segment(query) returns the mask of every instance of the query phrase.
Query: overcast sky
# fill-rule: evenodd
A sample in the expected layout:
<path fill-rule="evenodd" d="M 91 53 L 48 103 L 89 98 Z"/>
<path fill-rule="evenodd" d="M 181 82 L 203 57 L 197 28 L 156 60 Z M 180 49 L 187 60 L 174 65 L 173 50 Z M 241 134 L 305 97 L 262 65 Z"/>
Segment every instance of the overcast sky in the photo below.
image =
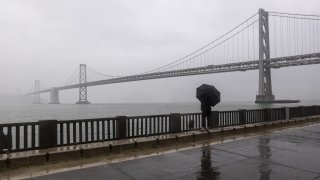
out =
<path fill-rule="evenodd" d="M 320 14 L 320 0 L 314 0 L 179 0 L 0 0 L 0 71 L 1 83 L 0 94 L 16 94 L 19 88 L 22 94 L 33 90 L 34 80 L 38 79 L 43 87 L 48 87 L 56 86 L 64 82 L 81 63 L 106 74 L 117 75 L 125 75 L 145 72 L 171 62 L 197 49 L 215 39 L 253 14 L 261 8 L 271 11 L 311 14 Z M 90 87 L 88 87 L 89 101 L 96 103 L 138 102 L 190 102 L 195 101 L 195 88 L 204 83 L 215 85 L 221 92 L 223 101 L 254 101 L 258 86 L 258 71 L 248 71 L 154 80 Z M 277 99 L 320 99 L 320 66 L 315 64 L 310 66 L 292 67 L 272 70 L 273 91 Z M 60 102 L 65 103 L 73 103 L 77 101 L 78 95 L 78 89 L 60 92 Z M 41 98 L 48 98 L 49 94 L 44 94 Z"/>

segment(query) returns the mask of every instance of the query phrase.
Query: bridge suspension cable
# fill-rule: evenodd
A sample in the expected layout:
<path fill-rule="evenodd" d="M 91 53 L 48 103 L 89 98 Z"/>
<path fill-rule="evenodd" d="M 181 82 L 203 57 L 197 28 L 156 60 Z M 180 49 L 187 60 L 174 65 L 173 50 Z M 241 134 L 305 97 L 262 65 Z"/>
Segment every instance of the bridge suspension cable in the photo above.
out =
<path fill-rule="evenodd" d="M 307 54 L 320 52 L 320 28 L 319 24 L 320 19 L 320 15 L 309 15 L 289 13 L 269 12 L 270 20 L 269 18 L 270 32 L 270 45 L 271 57 L 275 57 L 292 56 L 302 54 Z"/>
<path fill-rule="evenodd" d="M 88 66 L 87 65 L 87 70 L 93 73 L 106 77 L 112 78 L 121 77 L 119 76 L 111 75 L 103 73 L 93 69 Z"/>
<path fill-rule="evenodd" d="M 269 11 L 269 14 L 278 14 L 283 15 L 296 16 L 300 16 L 315 17 L 320 17 L 320 15 L 316 15 L 304 14 L 291 13 L 279 12 Z"/>
<path fill-rule="evenodd" d="M 154 73 L 166 71 L 175 70 L 205 66 L 212 66 L 222 64 L 258 60 L 259 38 L 259 33 L 257 12 L 247 19 L 221 36 L 202 47 L 191 53 L 168 64 L 144 73 L 142 74 Z M 269 16 L 269 29 L 270 43 L 271 57 L 279 57 L 290 56 L 320 52 L 319 25 L 320 15 L 308 15 L 288 13 L 268 12 Z"/>
<path fill-rule="evenodd" d="M 77 67 L 69 77 L 70 78 L 66 78 L 68 79 L 62 83 L 61 86 L 65 86 L 74 84 L 78 84 L 79 82 L 79 67 Z"/>
<path fill-rule="evenodd" d="M 117 78 L 121 76 L 119 76 L 111 75 L 100 72 L 88 66 L 87 65 L 87 69 L 88 73 L 87 71 L 88 75 L 87 73 L 88 82 L 91 81 L 103 80 L 107 78 L 108 79 Z"/>
<path fill-rule="evenodd" d="M 144 73 L 144 74 L 151 73 L 160 72 L 168 70 L 173 70 L 177 68 L 190 68 L 198 66 L 209 65 L 213 63 L 219 63 L 217 62 L 219 59 L 221 64 L 226 63 L 226 61 L 239 61 L 239 58 L 236 58 L 236 55 L 230 53 L 236 53 L 241 54 L 233 49 L 237 48 L 236 47 L 241 49 L 241 53 L 248 50 L 250 46 L 249 41 L 251 41 L 250 37 L 257 38 L 257 36 L 249 35 L 255 32 L 249 32 L 253 30 L 249 28 L 254 26 L 258 19 L 257 16 L 257 12 L 247 19 L 221 36 L 202 47 L 191 53 L 170 63 L 160 67 Z M 248 41 L 244 44 L 249 44 L 249 47 L 240 47 L 240 37 L 235 37 L 241 33 L 241 39 Z M 239 38 L 236 40 L 232 39 L 234 38 Z M 246 29 L 248 32 L 244 33 Z M 192 62 L 191 60 L 196 60 Z"/>
<path fill-rule="evenodd" d="M 205 50 L 204 51 L 189 58 L 184 61 L 172 66 L 166 67 L 168 68 L 163 69 L 163 71 L 169 70 L 169 69 L 182 64 L 183 63 L 187 62 L 204 54 L 205 53 L 206 53 L 214 48 L 215 48 L 232 38 L 239 34 L 245 30 L 249 27 L 259 21 L 257 20 L 255 20 L 255 21 L 246 26 L 229 37 L 223 40 L 217 44 Z M 245 51 L 242 51 L 242 55 L 244 52 Z M 248 50 L 249 52 L 249 47 Z M 227 52 L 226 54 L 228 54 Z"/>

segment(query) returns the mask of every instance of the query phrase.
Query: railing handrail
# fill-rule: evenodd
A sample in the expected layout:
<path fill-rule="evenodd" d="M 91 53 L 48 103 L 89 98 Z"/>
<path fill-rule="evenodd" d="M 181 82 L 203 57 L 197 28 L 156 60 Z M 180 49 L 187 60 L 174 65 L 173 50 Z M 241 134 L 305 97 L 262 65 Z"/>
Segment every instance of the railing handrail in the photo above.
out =
<path fill-rule="evenodd" d="M 22 123 L 10 123 L 0 124 L 0 127 L 6 127 L 19 126 L 34 125 L 39 125 L 39 122 L 24 122 Z"/>
<path fill-rule="evenodd" d="M 220 113 L 229 113 L 236 112 L 240 112 L 240 110 L 228 110 L 226 111 L 217 111 Z"/>
<path fill-rule="evenodd" d="M 86 122 L 99 121 L 103 121 L 114 120 L 118 119 L 115 117 L 110 117 L 106 118 L 97 118 L 87 119 L 71 120 L 59 120 L 58 123 L 71 123 L 82 122 Z"/>
<path fill-rule="evenodd" d="M 181 113 L 181 115 L 198 115 L 202 113 L 200 112 L 197 112 L 193 113 Z"/>
<path fill-rule="evenodd" d="M 170 116 L 170 114 L 160 114 L 156 115 L 151 115 L 137 116 L 127 116 L 128 119 L 139 118 L 146 118 L 159 117 Z"/>

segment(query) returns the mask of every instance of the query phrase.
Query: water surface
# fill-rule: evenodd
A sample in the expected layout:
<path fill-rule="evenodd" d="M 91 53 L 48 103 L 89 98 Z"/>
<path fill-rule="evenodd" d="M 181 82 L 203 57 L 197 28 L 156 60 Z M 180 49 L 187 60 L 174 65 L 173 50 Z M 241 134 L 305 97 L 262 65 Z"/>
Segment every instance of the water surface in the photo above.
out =
<path fill-rule="evenodd" d="M 67 104 L 41 104 L 19 105 L 0 105 L 0 123 L 25 122 L 29 122 L 48 119 L 68 120 L 77 119 L 98 118 L 120 116 L 147 115 L 151 115 L 175 113 L 189 113 L 200 112 L 200 103 L 139 103 L 137 104 L 91 104 L 87 105 Z M 303 101 L 298 104 L 285 104 L 261 105 L 250 102 L 222 102 L 212 109 L 214 110 L 222 111 L 231 110 L 244 109 L 267 108 L 291 106 L 316 105 L 320 105 L 320 101 Z"/>

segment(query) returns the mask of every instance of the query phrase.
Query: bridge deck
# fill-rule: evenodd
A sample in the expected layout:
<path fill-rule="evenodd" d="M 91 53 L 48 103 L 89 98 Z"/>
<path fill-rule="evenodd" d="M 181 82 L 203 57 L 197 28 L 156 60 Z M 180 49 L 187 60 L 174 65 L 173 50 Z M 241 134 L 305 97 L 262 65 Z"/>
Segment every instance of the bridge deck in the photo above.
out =
<path fill-rule="evenodd" d="M 221 73 L 226 72 L 241 71 L 254 70 L 259 69 L 259 60 L 252 61 L 233 63 L 217 65 L 211 65 L 202 67 L 183 69 L 178 70 L 161 72 L 135 75 L 109 79 L 89 82 L 82 84 L 82 86 L 93 86 L 109 84 L 129 82 L 155 79 L 170 78 L 175 77 L 197 75 L 206 74 Z M 307 65 L 316 64 L 320 64 L 320 53 L 315 53 L 311 54 L 307 54 L 292 56 L 273 58 L 269 60 L 265 60 L 264 63 L 266 63 L 266 67 L 275 68 L 280 68 L 285 67 Z M 59 87 L 55 87 L 56 90 L 62 90 L 78 88 L 80 87 L 80 84 L 71 85 Z M 26 95 L 31 95 L 33 94 L 50 92 L 52 89 L 42 90 L 37 92 L 33 92 Z"/>

